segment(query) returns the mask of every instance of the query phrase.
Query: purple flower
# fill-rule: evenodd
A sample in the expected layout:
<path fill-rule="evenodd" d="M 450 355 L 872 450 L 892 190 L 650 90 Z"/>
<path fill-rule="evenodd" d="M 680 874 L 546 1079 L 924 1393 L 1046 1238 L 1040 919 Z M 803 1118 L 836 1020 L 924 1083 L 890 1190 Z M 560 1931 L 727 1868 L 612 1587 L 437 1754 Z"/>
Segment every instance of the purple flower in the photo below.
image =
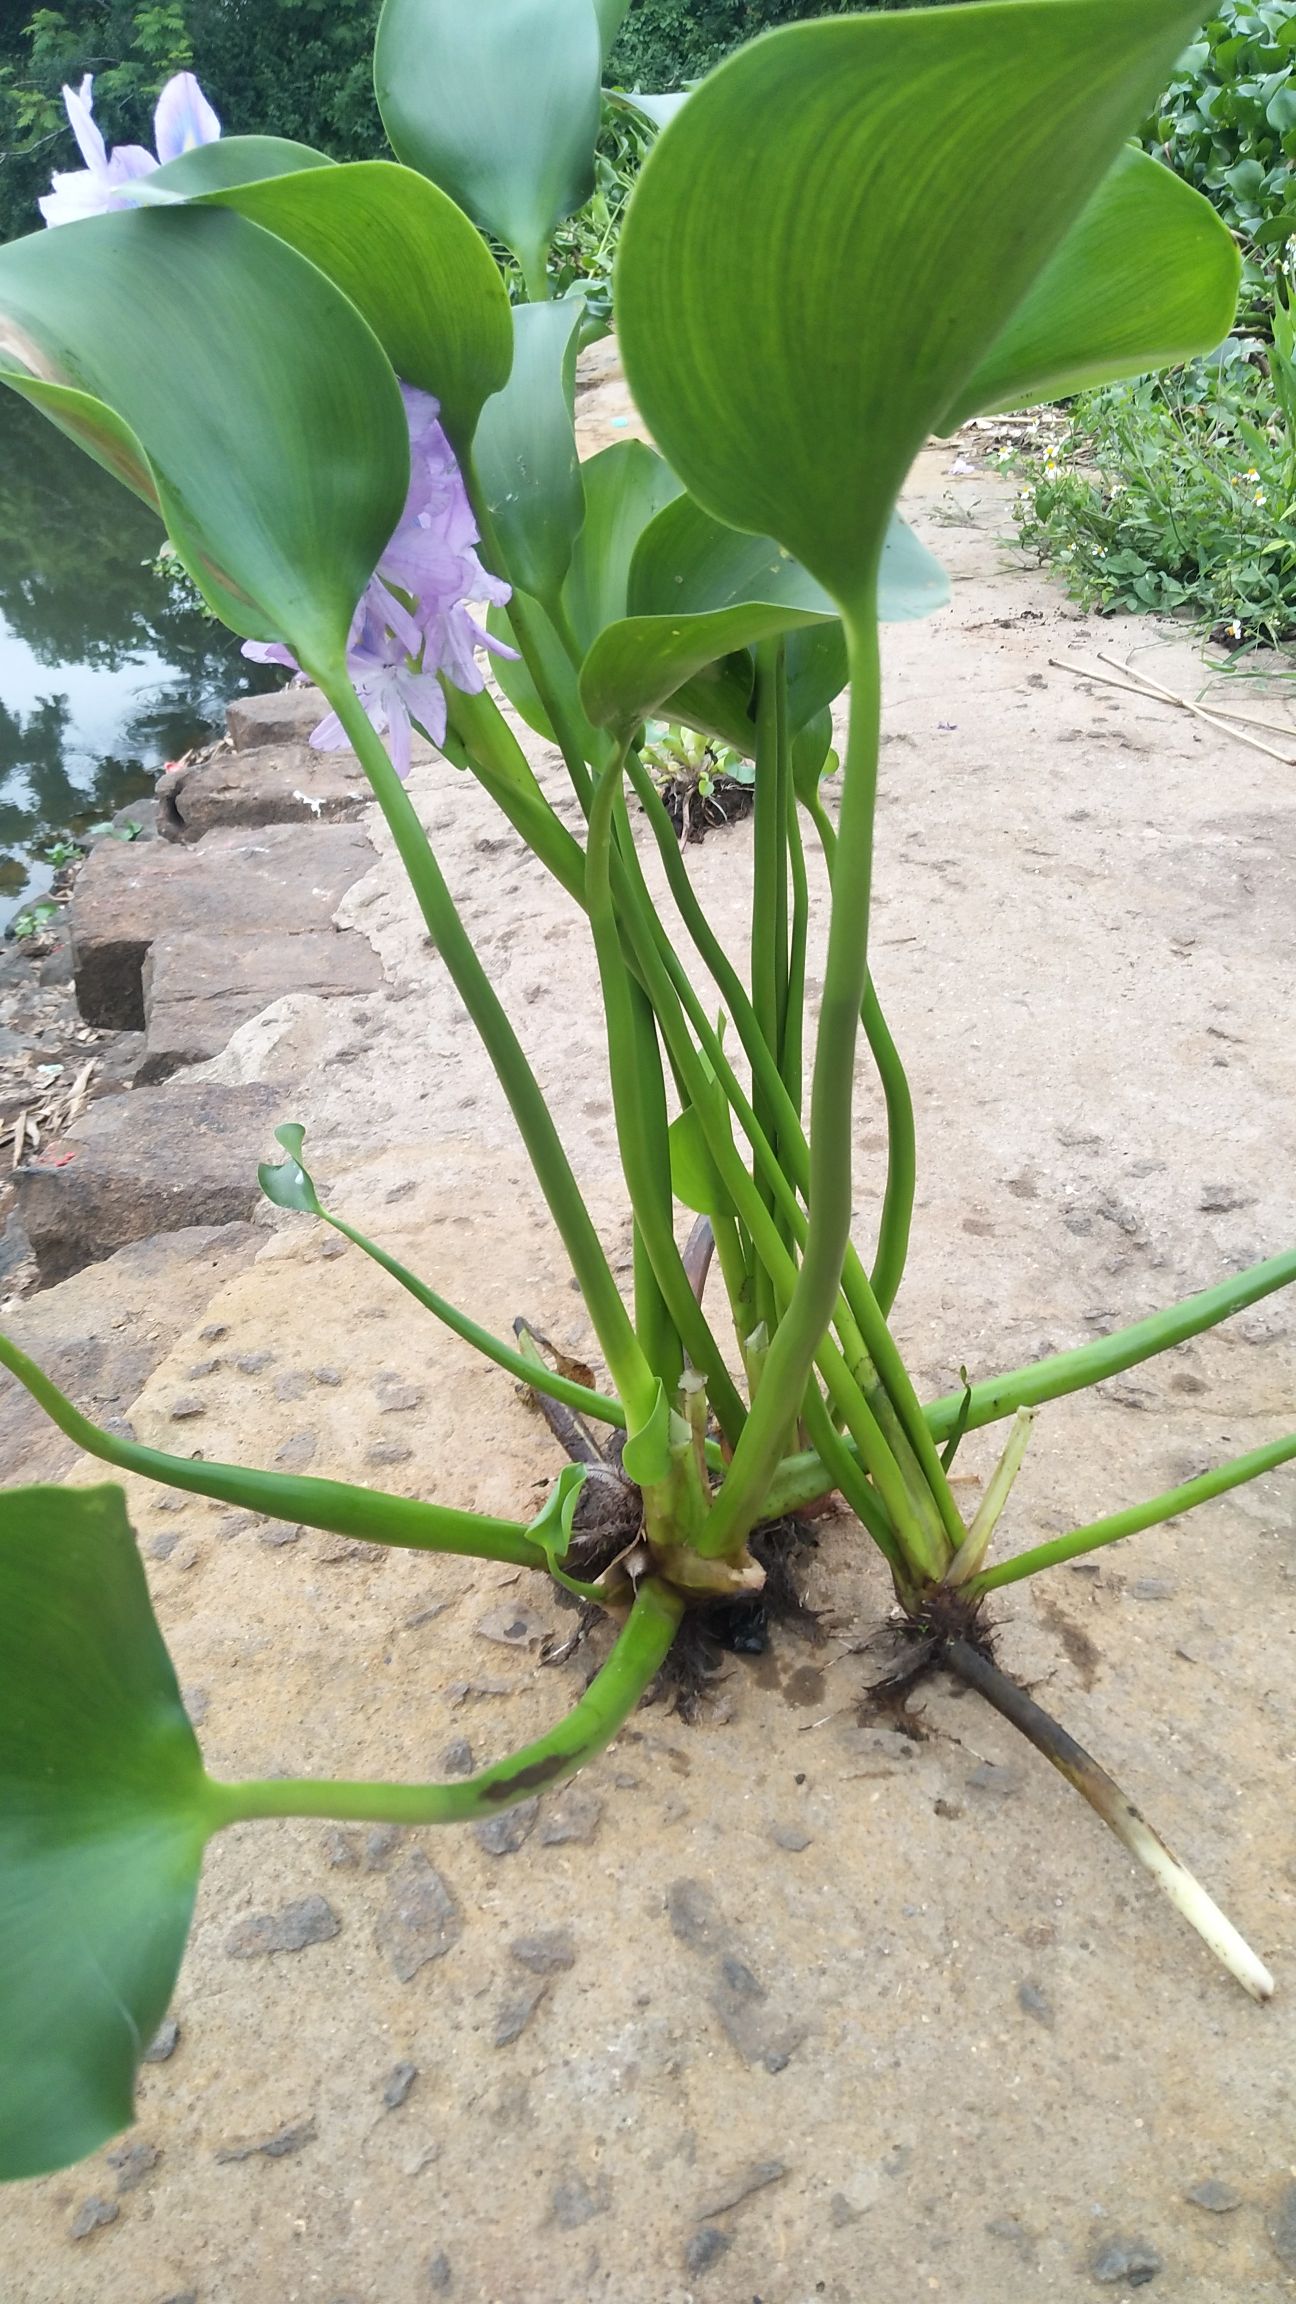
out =
<path fill-rule="evenodd" d="M 163 89 L 155 111 L 156 156 L 139 146 L 124 146 L 108 151 L 92 114 L 93 76 L 86 74 L 78 91 L 65 85 L 62 92 L 69 120 L 86 166 L 83 171 L 53 174 L 52 191 L 37 203 L 48 227 L 138 205 L 134 186 L 163 163 L 198 145 L 220 139 L 220 121 L 191 73 L 176 74 Z"/>
<path fill-rule="evenodd" d="M 475 548 L 479 538 L 463 480 L 431 394 L 402 385 L 410 433 L 411 479 L 404 512 L 357 609 L 348 642 L 347 670 L 373 726 L 386 737 L 394 766 L 403 779 L 410 766 L 411 726 L 416 723 L 435 745 L 444 742 L 447 706 L 440 675 L 466 693 L 479 693 L 486 683 L 475 653 L 480 645 L 506 656 L 515 653 L 493 638 L 470 612 L 470 602 L 505 603 L 511 588 L 483 568 Z M 344 749 L 349 739 L 332 713 L 312 733 L 311 744 L 320 749 Z M 243 652 L 254 660 L 296 666 L 296 659 L 279 643 L 246 643 Z"/>

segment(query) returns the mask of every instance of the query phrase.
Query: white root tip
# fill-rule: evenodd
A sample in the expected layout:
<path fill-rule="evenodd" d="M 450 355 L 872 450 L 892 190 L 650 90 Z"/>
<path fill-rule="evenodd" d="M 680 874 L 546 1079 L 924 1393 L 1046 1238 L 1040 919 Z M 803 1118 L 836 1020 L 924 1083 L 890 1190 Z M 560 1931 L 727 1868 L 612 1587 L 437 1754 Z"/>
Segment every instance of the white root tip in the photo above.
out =
<path fill-rule="evenodd" d="M 1133 1855 L 1142 1863 L 1221 1962 L 1253 1998 L 1262 2002 L 1274 1995 L 1274 1977 L 1196 1879 L 1136 1811 L 1129 1809 L 1120 1834 Z"/>

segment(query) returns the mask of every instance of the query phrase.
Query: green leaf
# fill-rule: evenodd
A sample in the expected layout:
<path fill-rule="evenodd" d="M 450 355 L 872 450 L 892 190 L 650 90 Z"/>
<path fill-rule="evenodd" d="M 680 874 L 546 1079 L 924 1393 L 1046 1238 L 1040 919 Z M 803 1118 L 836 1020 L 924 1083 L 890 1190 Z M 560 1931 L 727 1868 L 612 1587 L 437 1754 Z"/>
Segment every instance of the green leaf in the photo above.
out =
<path fill-rule="evenodd" d="M 513 249 L 530 284 L 537 281 L 554 228 L 588 199 L 594 190 L 594 150 L 599 131 L 602 48 L 599 19 L 590 0 L 385 0 L 375 43 L 375 83 L 378 105 L 397 157 L 431 177 L 481 227 Z M 600 0 L 600 14 L 611 18 L 611 0 Z"/>
<path fill-rule="evenodd" d="M 628 596 L 629 617 L 605 629 L 585 659 L 581 675 L 581 698 L 592 722 L 629 730 L 671 698 L 670 716 L 711 726 L 689 684 L 723 660 L 765 639 L 803 625 L 836 622 L 834 601 L 795 560 L 767 537 L 749 535 L 712 518 L 693 498 L 680 495 L 660 512 L 642 534 L 632 562 Z M 751 691 L 751 662 L 744 657 L 712 686 L 712 700 L 724 703 L 715 731 L 746 750 L 751 746 L 745 705 Z"/>
<path fill-rule="evenodd" d="M 561 602 L 569 627 L 582 650 L 587 651 L 604 627 L 625 616 L 631 562 L 640 535 L 657 512 L 679 492 L 681 484 L 653 449 L 638 440 L 612 444 L 580 466 L 586 517 L 573 543 L 571 563 L 562 587 Z M 547 742 L 555 739 L 524 661 L 498 658 L 492 667 L 499 684 L 523 720 Z M 560 690 L 571 669 L 561 643 L 542 611 L 535 620 L 537 642 L 551 667 L 552 681 Z M 513 643 L 506 609 L 491 608 L 487 625 L 494 636 Z"/>
<path fill-rule="evenodd" d="M 1125 151 L 939 425 L 950 433 L 972 414 L 1059 399 L 1093 384 L 1177 363 L 1222 341 L 1232 325 L 1242 262 L 1232 237 L 1210 204 L 1159 162 L 1132 148 Z"/>
<path fill-rule="evenodd" d="M 598 1598 L 596 1587 L 566 1575 L 561 1565 L 570 1547 L 576 1511 L 589 1467 L 575 1462 L 565 1467 L 540 1512 L 527 1528 L 526 1535 L 542 1548 L 551 1576 L 566 1589 L 582 1599 Z"/>
<path fill-rule="evenodd" d="M 1198 0 L 985 0 L 985 4 L 864 15 L 786 26 L 742 49 L 697 88 L 650 152 L 627 214 L 617 272 L 618 333 L 628 378 L 650 430 L 693 494 L 722 521 L 777 538 L 853 614 L 868 614 L 888 516 L 912 457 L 988 352 L 1158 94 L 1199 14 Z"/>
<path fill-rule="evenodd" d="M 373 334 L 347 299 L 296 251 L 236 214 L 182 207 L 95 217 L 72 228 L 29 237 L 0 249 L 0 320 L 11 365 L 2 380 L 41 405 L 49 383 L 102 403 L 101 438 L 124 454 L 123 429 L 138 442 L 176 551 L 217 613 L 240 634 L 283 639 L 315 670 L 341 659 L 355 604 L 401 512 L 408 480 L 408 435 L 396 378 Z M 56 411 L 66 430 L 75 409 L 65 400 Z"/>
<path fill-rule="evenodd" d="M 290 1156 L 284 1163 L 261 1163 L 258 1168 L 259 1185 L 266 1198 L 279 1207 L 323 1217 L 325 1212 L 319 1201 L 313 1179 L 302 1161 L 305 1132 L 303 1124 L 285 1123 L 274 1130 L 276 1139 Z"/>
<path fill-rule="evenodd" d="M 686 1208 L 706 1216 L 731 1214 L 732 1205 L 710 1151 L 700 1117 L 694 1107 L 688 1105 L 671 1124 L 669 1130 L 671 1180 L 674 1197 Z"/>
<path fill-rule="evenodd" d="M 400 379 L 436 395 L 446 430 L 461 461 L 466 456 L 484 401 L 506 385 L 513 357 L 513 329 L 508 297 L 498 268 L 476 230 L 454 203 L 423 176 L 389 162 L 369 161 L 237 184 L 206 195 L 211 202 L 230 207 L 287 242 L 328 275 L 369 323 Z"/>
<path fill-rule="evenodd" d="M 0 377 L 36 406 L 74 442 L 160 516 L 158 492 L 138 438 L 103 403 L 89 395 L 33 377 L 0 350 Z"/>
<path fill-rule="evenodd" d="M 473 447 L 473 467 L 498 537 L 505 573 L 511 582 L 543 602 L 556 601 L 570 565 L 574 541 L 585 516 L 585 502 L 574 432 L 574 380 L 583 299 L 577 296 L 557 302 L 518 306 L 513 309 L 514 354 L 508 382 L 482 409 Z"/>
<path fill-rule="evenodd" d="M 139 182 L 134 196 L 141 205 L 166 205 L 178 199 L 187 201 L 214 191 L 308 170 L 331 170 L 335 164 L 327 155 L 297 141 L 270 136 L 231 136 L 192 148 Z"/>
<path fill-rule="evenodd" d="M 189 1928 L 205 1838 L 215 1821 L 200 1755 L 152 1609 L 120 1488 L 31 1487 L 0 1495 L 0 2036 L 0 2178 L 36 2175 L 82 2158 L 131 2121 L 135 2070 L 168 2005 Z"/>
<path fill-rule="evenodd" d="M 609 52 L 628 11 L 630 0 L 593 0 L 594 11 L 598 24 L 602 49 L 605 59 Z"/>
<path fill-rule="evenodd" d="M 835 772 L 839 762 L 832 746 L 832 714 L 825 708 L 799 729 L 792 742 L 791 751 L 793 783 L 798 799 L 807 804 L 817 801 L 822 778 Z"/>
<path fill-rule="evenodd" d="M 650 1487 L 665 1478 L 670 1469 L 671 1411 L 665 1388 L 659 1379 L 651 1413 L 647 1421 L 625 1444 L 622 1456 L 622 1465 L 628 1477 L 642 1488 Z"/>
<path fill-rule="evenodd" d="M 949 603 L 950 587 L 947 571 L 898 514 L 892 514 L 885 536 L 879 573 L 877 615 L 881 622 L 896 622 L 921 619 Z"/>

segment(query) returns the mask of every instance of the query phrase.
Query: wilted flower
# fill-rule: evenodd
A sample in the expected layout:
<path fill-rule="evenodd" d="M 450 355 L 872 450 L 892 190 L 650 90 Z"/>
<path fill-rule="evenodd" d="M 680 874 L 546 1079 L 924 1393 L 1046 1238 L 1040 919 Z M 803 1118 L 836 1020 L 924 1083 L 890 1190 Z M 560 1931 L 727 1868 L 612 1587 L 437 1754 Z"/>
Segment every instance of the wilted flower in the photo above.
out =
<path fill-rule="evenodd" d="M 404 511 L 356 611 L 348 641 L 347 672 L 376 731 L 386 736 L 394 767 L 403 778 L 409 772 L 412 722 L 438 745 L 446 731 L 446 701 L 438 674 L 465 693 L 480 693 L 485 681 L 475 654 L 479 644 L 505 655 L 514 653 L 492 637 L 471 613 L 471 602 L 505 603 L 511 588 L 484 569 L 477 555 L 478 532 L 454 453 L 439 420 L 439 405 L 430 394 L 402 385 L 410 436 L 411 480 Z M 311 734 L 311 744 L 317 749 L 342 749 L 349 741 L 335 713 L 330 713 Z M 248 642 L 242 652 L 255 660 L 297 667 L 295 658 L 281 645 Z"/>
<path fill-rule="evenodd" d="M 156 156 L 139 146 L 116 147 L 110 153 L 92 116 L 93 76 L 86 74 L 78 91 L 65 85 L 62 91 L 67 114 L 86 166 L 83 171 L 53 174 L 52 191 L 37 203 L 48 227 L 138 205 L 135 185 L 162 165 L 194 147 L 217 140 L 222 132 L 219 120 L 192 73 L 173 75 L 161 92 L 155 112 Z"/>

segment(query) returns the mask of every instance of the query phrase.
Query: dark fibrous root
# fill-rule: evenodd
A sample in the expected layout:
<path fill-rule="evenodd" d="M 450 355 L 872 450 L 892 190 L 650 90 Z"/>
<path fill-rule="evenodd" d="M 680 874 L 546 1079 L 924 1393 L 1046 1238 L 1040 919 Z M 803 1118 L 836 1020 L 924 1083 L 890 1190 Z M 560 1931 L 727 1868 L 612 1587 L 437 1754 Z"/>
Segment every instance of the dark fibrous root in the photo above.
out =
<path fill-rule="evenodd" d="M 768 1648 L 773 1627 L 784 1627 L 800 1638 L 816 1643 L 825 1636 L 820 1612 L 811 1608 L 803 1598 L 798 1571 L 817 1546 L 817 1536 L 799 1520 L 790 1518 L 764 1524 L 753 1532 L 748 1548 L 766 1570 L 766 1585 L 757 1600 L 741 1602 L 720 1602 L 688 1611 L 648 1699 L 665 1702 L 687 1722 L 696 1718 L 714 1681 L 723 1673 L 725 1654 L 760 1655 Z"/>

